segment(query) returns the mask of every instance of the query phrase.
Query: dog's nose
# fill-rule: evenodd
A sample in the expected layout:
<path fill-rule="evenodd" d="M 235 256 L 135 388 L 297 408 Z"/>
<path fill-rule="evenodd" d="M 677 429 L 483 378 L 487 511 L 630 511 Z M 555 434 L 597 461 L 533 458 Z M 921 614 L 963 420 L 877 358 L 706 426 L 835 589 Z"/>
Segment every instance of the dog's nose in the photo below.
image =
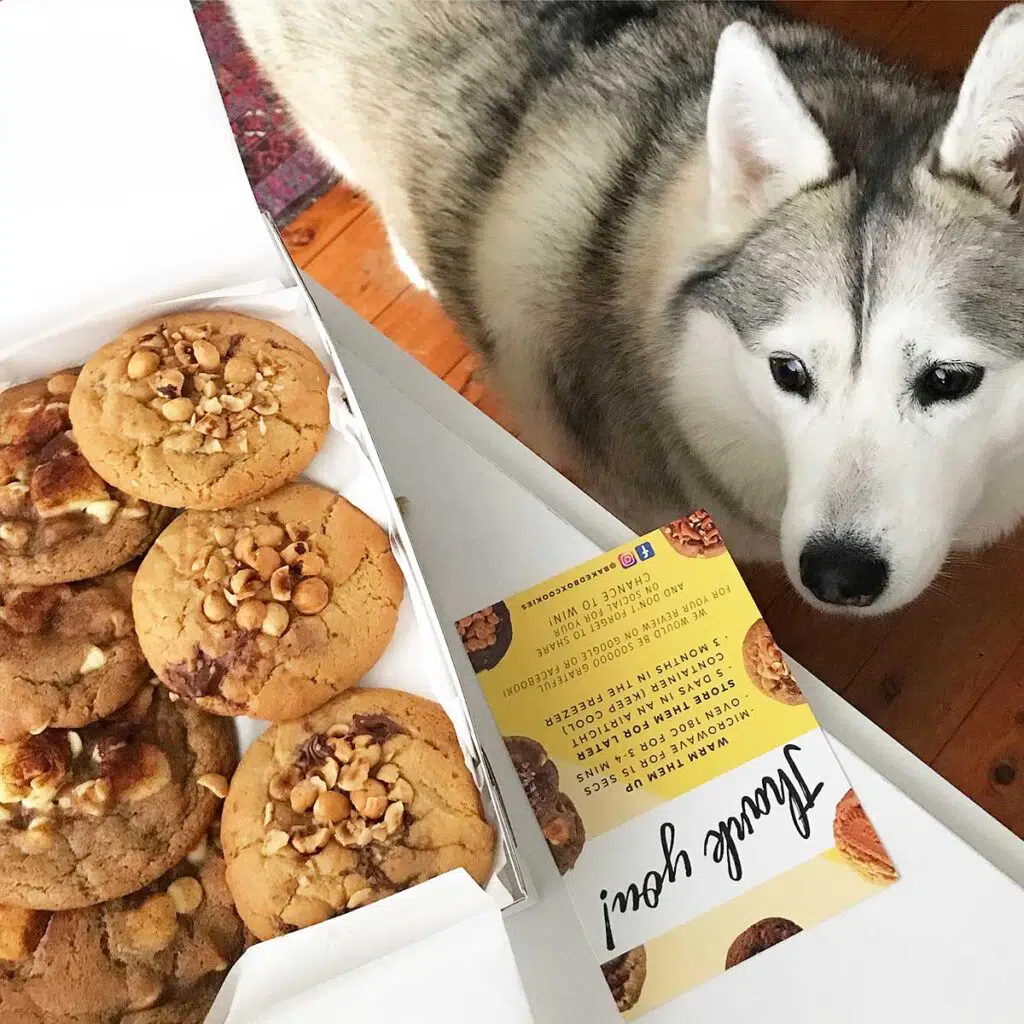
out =
<path fill-rule="evenodd" d="M 835 605 L 864 607 L 873 603 L 884 592 L 889 576 L 889 564 L 875 550 L 865 544 L 837 539 L 816 539 L 807 544 L 800 555 L 799 566 L 801 580 L 806 588 L 822 602 Z"/>

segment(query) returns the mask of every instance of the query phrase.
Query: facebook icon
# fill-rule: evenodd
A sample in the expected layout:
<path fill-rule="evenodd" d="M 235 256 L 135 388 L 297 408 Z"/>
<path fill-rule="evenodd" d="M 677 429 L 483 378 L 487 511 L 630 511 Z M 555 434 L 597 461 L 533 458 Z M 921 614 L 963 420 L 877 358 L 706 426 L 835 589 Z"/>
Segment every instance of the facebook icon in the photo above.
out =
<path fill-rule="evenodd" d="M 651 543 L 646 541 L 636 546 L 635 551 L 640 561 L 645 561 L 655 556 L 655 551 Z"/>

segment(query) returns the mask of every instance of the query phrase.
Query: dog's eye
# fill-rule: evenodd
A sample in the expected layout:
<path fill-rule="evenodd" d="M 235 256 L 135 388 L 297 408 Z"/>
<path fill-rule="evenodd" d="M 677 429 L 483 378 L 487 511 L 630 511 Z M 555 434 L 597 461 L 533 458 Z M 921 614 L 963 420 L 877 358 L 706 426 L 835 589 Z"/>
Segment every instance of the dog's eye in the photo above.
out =
<path fill-rule="evenodd" d="M 955 401 L 963 398 L 975 391 L 980 384 L 984 375 L 984 368 L 973 364 L 959 363 L 937 363 L 927 368 L 920 376 L 915 384 L 915 393 L 919 402 L 925 406 L 942 401 Z"/>
<path fill-rule="evenodd" d="M 769 362 L 772 375 L 777 385 L 784 391 L 799 395 L 804 398 L 808 397 L 811 391 L 811 379 L 804 363 L 797 357 L 788 353 L 779 353 L 771 356 Z"/>

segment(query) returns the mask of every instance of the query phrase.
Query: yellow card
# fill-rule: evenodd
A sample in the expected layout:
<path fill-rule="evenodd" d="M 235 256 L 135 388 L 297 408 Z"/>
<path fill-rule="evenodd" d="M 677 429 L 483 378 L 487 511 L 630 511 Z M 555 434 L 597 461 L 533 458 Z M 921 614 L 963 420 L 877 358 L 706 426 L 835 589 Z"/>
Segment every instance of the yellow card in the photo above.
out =
<path fill-rule="evenodd" d="M 697 511 L 661 529 L 552 579 L 460 619 L 456 626 L 619 1010 L 632 1020 L 896 880 L 897 873 L 840 767 L 707 512 Z"/>

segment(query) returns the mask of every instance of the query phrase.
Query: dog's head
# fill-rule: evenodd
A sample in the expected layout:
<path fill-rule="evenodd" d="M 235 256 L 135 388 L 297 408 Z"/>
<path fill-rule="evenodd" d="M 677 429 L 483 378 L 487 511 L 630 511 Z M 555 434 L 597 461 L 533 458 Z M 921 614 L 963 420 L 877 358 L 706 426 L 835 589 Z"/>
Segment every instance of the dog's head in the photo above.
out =
<path fill-rule="evenodd" d="M 787 484 L 781 526 L 782 554 L 792 580 L 812 601 L 870 613 L 890 610 L 916 597 L 933 579 L 951 548 L 986 542 L 1009 528 L 1024 511 L 1024 454 L 1024 4 L 1001 12 L 983 38 L 957 97 L 923 92 L 896 75 L 879 74 L 875 64 L 821 71 L 795 89 L 774 51 L 746 23 L 729 26 L 719 44 L 707 123 L 709 223 L 719 254 L 686 284 L 688 308 L 729 352 L 730 371 L 784 456 Z"/>

